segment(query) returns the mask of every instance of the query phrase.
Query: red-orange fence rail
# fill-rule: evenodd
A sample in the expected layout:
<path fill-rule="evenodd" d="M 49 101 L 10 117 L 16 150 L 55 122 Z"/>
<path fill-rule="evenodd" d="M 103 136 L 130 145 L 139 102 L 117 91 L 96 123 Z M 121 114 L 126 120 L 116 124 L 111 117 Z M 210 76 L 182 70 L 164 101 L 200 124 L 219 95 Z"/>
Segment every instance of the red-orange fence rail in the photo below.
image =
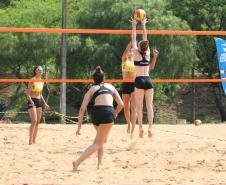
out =
<path fill-rule="evenodd" d="M 0 27 L 0 32 L 27 32 L 32 33 L 36 32 L 49 33 L 68 33 L 87 34 L 131 34 L 131 30 L 119 30 L 99 29 L 70 29 L 50 28 L 25 28 L 5 27 Z M 226 31 L 200 31 L 182 30 L 147 30 L 147 34 L 154 35 L 226 35 Z M 139 34 L 141 34 L 144 32 L 141 30 L 137 30 L 138 35 Z"/>
<path fill-rule="evenodd" d="M 44 79 L 40 80 L 34 79 L 0 79 L 0 82 L 7 82 L 11 83 L 22 82 L 42 82 L 59 83 L 65 83 L 63 82 L 70 83 L 91 83 L 94 81 L 91 79 Z M 213 83 L 213 82 L 217 83 L 222 82 L 226 82 L 226 78 L 224 79 L 153 79 L 152 82 L 157 83 Z M 116 82 L 133 82 L 133 80 L 112 79 L 111 79 L 107 79 L 109 80 L 105 80 L 105 82 L 113 83 Z"/>

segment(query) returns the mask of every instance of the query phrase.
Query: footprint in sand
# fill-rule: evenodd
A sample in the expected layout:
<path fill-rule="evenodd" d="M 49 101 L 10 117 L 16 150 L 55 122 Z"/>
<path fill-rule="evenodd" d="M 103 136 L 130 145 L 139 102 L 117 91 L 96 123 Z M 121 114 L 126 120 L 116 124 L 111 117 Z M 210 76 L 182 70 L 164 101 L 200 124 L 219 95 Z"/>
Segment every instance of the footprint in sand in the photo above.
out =
<path fill-rule="evenodd" d="M 135 150 L 137 146 L 137 144 L 138 144 L 136 140 L 134 141 L 132 141 L 129 145 L 127 149 L 127 151 Z"/>

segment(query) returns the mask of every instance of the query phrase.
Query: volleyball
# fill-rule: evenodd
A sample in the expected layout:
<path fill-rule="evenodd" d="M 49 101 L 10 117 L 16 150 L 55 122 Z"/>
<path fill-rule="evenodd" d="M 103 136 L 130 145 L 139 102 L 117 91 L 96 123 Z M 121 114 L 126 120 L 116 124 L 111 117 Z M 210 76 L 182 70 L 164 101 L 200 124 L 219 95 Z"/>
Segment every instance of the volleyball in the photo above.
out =
<path fill-rule="evenodd" d="M 135 20 L 140 21 L 144 20 L 144 19 L 146 16 L 146 12 L 142 9 L 136 9 L 134 15 L 134 19 L 137 19 Z"/>
<path fill-rule="evenodd" d="M 198 126 L 202 124 L 202 121 L 200 120 L 195 120 L 194 123 L 197 127 Z"/>

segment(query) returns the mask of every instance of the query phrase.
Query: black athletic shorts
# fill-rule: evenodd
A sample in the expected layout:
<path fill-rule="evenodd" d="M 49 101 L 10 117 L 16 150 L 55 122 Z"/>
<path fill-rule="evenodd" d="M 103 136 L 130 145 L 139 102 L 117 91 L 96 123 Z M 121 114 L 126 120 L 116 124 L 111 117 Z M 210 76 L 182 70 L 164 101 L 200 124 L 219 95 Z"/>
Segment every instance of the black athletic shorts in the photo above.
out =
<path fill-rule="evenodd" d="M 135 86 L 133 85 L 135 85 L 134 82 L 128 83 L 130 82 L 124 82 L 126 83 L 122 83 L 122 94 L 130 94 L 134 92 L 134 90 Z"/>
<path fill-rule="evenodd" d="M 139 76 L 135 78 L 135 87 L 139 89 L 143 89 L 145 90 L 152 89 L 153 87 L 151 80 L 149 76 Z"/>
<path fill-rule="evenodd" d="M 35 98 L 31 98 L 34 103 L 35 107 L 38 108 L 42 107 L 43 105 L 41 99 Z M 28 109 L 33 108 L 33 107 L 30 101 L 28 101 Z"/>
<path fill-rule="evenodd" d="M 92 110 L 91 113 L 91 119 L 93 124 L 97 126 L 101 125 L 99 124 L 113 123 L 115 119 L 114 116 L 114 111 L 115 113 L 114 107 L 110 106 L 100 105 L 95 105 Z"/>

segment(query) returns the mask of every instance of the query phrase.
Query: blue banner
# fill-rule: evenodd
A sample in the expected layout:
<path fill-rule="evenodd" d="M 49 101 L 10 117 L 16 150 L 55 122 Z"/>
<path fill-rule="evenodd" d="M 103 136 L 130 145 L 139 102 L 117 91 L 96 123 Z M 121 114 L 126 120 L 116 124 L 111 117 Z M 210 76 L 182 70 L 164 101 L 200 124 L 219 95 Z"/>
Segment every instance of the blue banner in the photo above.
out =
<path fill-rule="evenodd" d="M 220 75 L 221 79 L 226 79 L 226 41 L 222 39 L 218 38 L 215 38 L 215 41 L 217 49 L 218 64 L 219 64 Z M 223 89 L 226 96 L 226 82 L 222 82 Z"/>

